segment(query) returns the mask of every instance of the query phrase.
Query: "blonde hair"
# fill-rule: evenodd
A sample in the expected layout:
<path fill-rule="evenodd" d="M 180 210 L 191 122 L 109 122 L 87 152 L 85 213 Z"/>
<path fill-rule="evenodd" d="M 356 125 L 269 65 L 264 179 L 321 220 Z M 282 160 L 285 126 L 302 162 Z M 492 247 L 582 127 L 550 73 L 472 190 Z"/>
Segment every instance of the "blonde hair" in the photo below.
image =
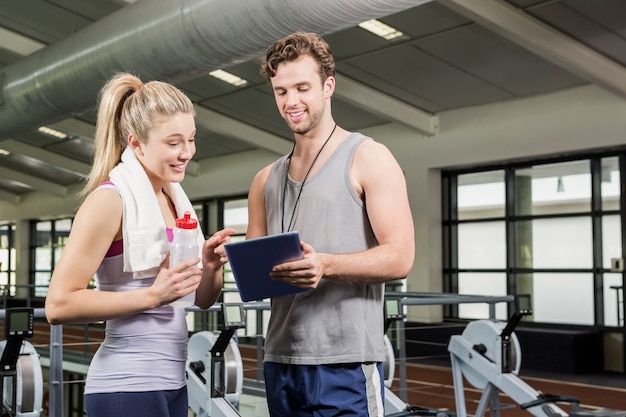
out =
<path fill-rule="evenodd" d="M 108 80 L 100 91 L 98 99 L 98 112 L 94 139 L 95 143 L 92 168 L 87 178 L 87 182 L 81 193 L 82 197 L 86 196 L 103 182 L 108 180 L 110 171 L 120 162 L 122 153 L 127 146 L 127 139 L 131 134 L 143 142 L 147 140 L 150 129 L 154 127 L 157 116 L 167 116 L 179 113 L 195 114 L 193 103 L 184 93 L 174 86 L 168 83 L 157 81 L 151 81 L 144 84 L 138 77 L 128 73 L 118 73 Z"/>

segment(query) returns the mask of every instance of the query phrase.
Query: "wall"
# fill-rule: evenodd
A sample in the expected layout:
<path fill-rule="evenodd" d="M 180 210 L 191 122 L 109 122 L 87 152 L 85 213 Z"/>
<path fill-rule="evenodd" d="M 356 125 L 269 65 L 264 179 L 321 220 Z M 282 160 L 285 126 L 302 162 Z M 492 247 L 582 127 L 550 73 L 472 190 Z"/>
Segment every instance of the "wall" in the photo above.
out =
<path fill-rule="evenodd" d="M 396 156 L 406 174 L 415 226 L 416 246 L 416 261 L 407 282 L 409 291 L 430 292 L 441 292 L 441 266 L 440 195 L 439 172 L 441 168 L 519 159 L 549 154 L 559 154 L 588 149 L 623 145 L 626 137 L 626 101 L 593 86 L 586 86 L 542 96 L 439 113 L 441 130 L 437 136 L 425 137 L 401 125 L 386 125 L 367 129 L 362 132 L 386 144 Z M 263 151 L 253 151 L 234 157 L 230 156 L 202 162 L 201 173 L 198 177 L 187 177 L 183 185 L 192 199 L 246 193 L 255 171 L 276 159 L 277 155 Z M 20 207 L 0 202 L 0 221 L 21 219 L 73 213 L 77 202 L 71 198 L 37 195 L 25 198 Z M 441 317 L 440 307 L 411 307 L 408 319 L 418 321 L 438 321 Z"/>
<path fill-rule="evenodd" d="M 416 258 L 413 270 L 408 278 L 408 291 L 433 292 L 441 291 L 441 225 L 440 209 L 441 205 L 439 173 L 440 168 L 464 166 L 519 159 L 551 154 L 555 155 L 589 149 L 605 147 L 622 146 L 626 143 L 626 101 L 593 86 L 587 86 L 547 95 L 440 113 L 440 133 L 432 137 L 421 137 L 399 126 L 380 127 L 366 132 L 388 145 L 403 166 L 407 176 L 410 197 L 414 218 L 416 242 Z M 410 307 L 409 319 L 417 321 L 436 321 L 440 319 L 440 308 Z"/>

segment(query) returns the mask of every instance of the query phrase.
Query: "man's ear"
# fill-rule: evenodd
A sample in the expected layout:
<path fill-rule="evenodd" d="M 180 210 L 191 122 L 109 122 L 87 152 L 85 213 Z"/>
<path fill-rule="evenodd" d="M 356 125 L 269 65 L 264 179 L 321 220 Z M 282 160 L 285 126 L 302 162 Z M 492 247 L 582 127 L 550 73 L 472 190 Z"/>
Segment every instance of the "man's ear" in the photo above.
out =
<path fill-rule="evenodd" d="M 324 81 L 323 85 L 324 89 L 325 97 L 327 98 L 331 98 L 334 92 L 335 86 L 335 80 L 334 76 L 328 76 Z"/>

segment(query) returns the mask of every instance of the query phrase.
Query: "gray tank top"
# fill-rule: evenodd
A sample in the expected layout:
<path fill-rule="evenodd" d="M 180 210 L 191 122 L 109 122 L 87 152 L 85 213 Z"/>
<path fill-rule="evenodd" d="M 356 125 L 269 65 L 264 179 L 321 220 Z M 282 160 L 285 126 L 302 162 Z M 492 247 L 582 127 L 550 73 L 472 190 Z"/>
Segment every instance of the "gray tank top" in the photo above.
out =
<path fill-rule="evenodd" d="M 384 284 L 367 285 L 343 283 L 323 279 L 315 290 L 272 299 L 270 317 L 265 348 L 265 361 L 295 364 L 328 364 L 379 361 L 384 361 L 384 331 L 383 300 Z M 367 217 L 364 203 L 356 193 L 351 183 L 349 174 L 355 151 L 363 140 L 372 140 L 358 133 L 352 133 L 342 142 L 322 168 L 306 180 L 294 216 L 292 230 L 297 230 L 304 242 L 311 244 L 316 251 L 322 253 L 348 253 L 362 251 L 378 245 Z M 293 181 L 289 177 L 285 186 L 287 171 L 287 156 L 283 156 L 273 165 L 264 193 L 268 234 L 280 233 L 290 223 L 295 202 L 302 183 Z"/>

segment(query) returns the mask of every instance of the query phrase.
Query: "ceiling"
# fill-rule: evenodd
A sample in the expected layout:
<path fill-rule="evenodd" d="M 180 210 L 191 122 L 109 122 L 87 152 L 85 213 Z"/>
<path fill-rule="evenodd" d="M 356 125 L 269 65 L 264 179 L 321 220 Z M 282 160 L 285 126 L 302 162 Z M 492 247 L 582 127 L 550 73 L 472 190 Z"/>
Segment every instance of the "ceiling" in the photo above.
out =
<path fill-rule="evenodd" d="M 403 36 L 389 42 L 355 26 L 324 34 L 337 60 L 337 88 L 333 102 L 335 118 L 345 129 L 356 130 L 392 122 L 403 124 L 426 136 L 436 135 L 439 128 L 437 115 L 444 111 L 557 91 L 587 84 L 596 84 L 626 100 L 626 0 L 434 0 L 378 19 L 403 32 Z M 292 136 L 277 113 L 271 92 L 258 70 L 260 55 L 221 68 L 248 80 L 245 86 L 235 87 L 205 74 L 190 73 L 175 83 L 191 97 L 197 108 L 197 155 L 188 175 L 197 175 L 203 160 L 260 148 L 281 154 L 289 149 Z M 0 135 L 0 199 L 17 205 L 27 193 L 40 192 L 68 197 L 70 187 L 80 182 L 89 172 L 95 116 L 92 106 L 51 120 L 38 120 L 8 135 Z M 28 57 L 67 38 L 80 36 L 86 28 L 108 17 L 111 27 L 130 8 L 140 5 L 129 0 L 3 0 L 0 4 L 0 84 L 4 70 L 12 68 Z M 57 138 L 37 131 L 42 124 L 68 134 L 66 138 Z M 5 92 L 0 97 L 0 113 L 2 101 L 16 99 Z M 166 53 L 157 49 L 154 53 L 166 60 Z"/>

